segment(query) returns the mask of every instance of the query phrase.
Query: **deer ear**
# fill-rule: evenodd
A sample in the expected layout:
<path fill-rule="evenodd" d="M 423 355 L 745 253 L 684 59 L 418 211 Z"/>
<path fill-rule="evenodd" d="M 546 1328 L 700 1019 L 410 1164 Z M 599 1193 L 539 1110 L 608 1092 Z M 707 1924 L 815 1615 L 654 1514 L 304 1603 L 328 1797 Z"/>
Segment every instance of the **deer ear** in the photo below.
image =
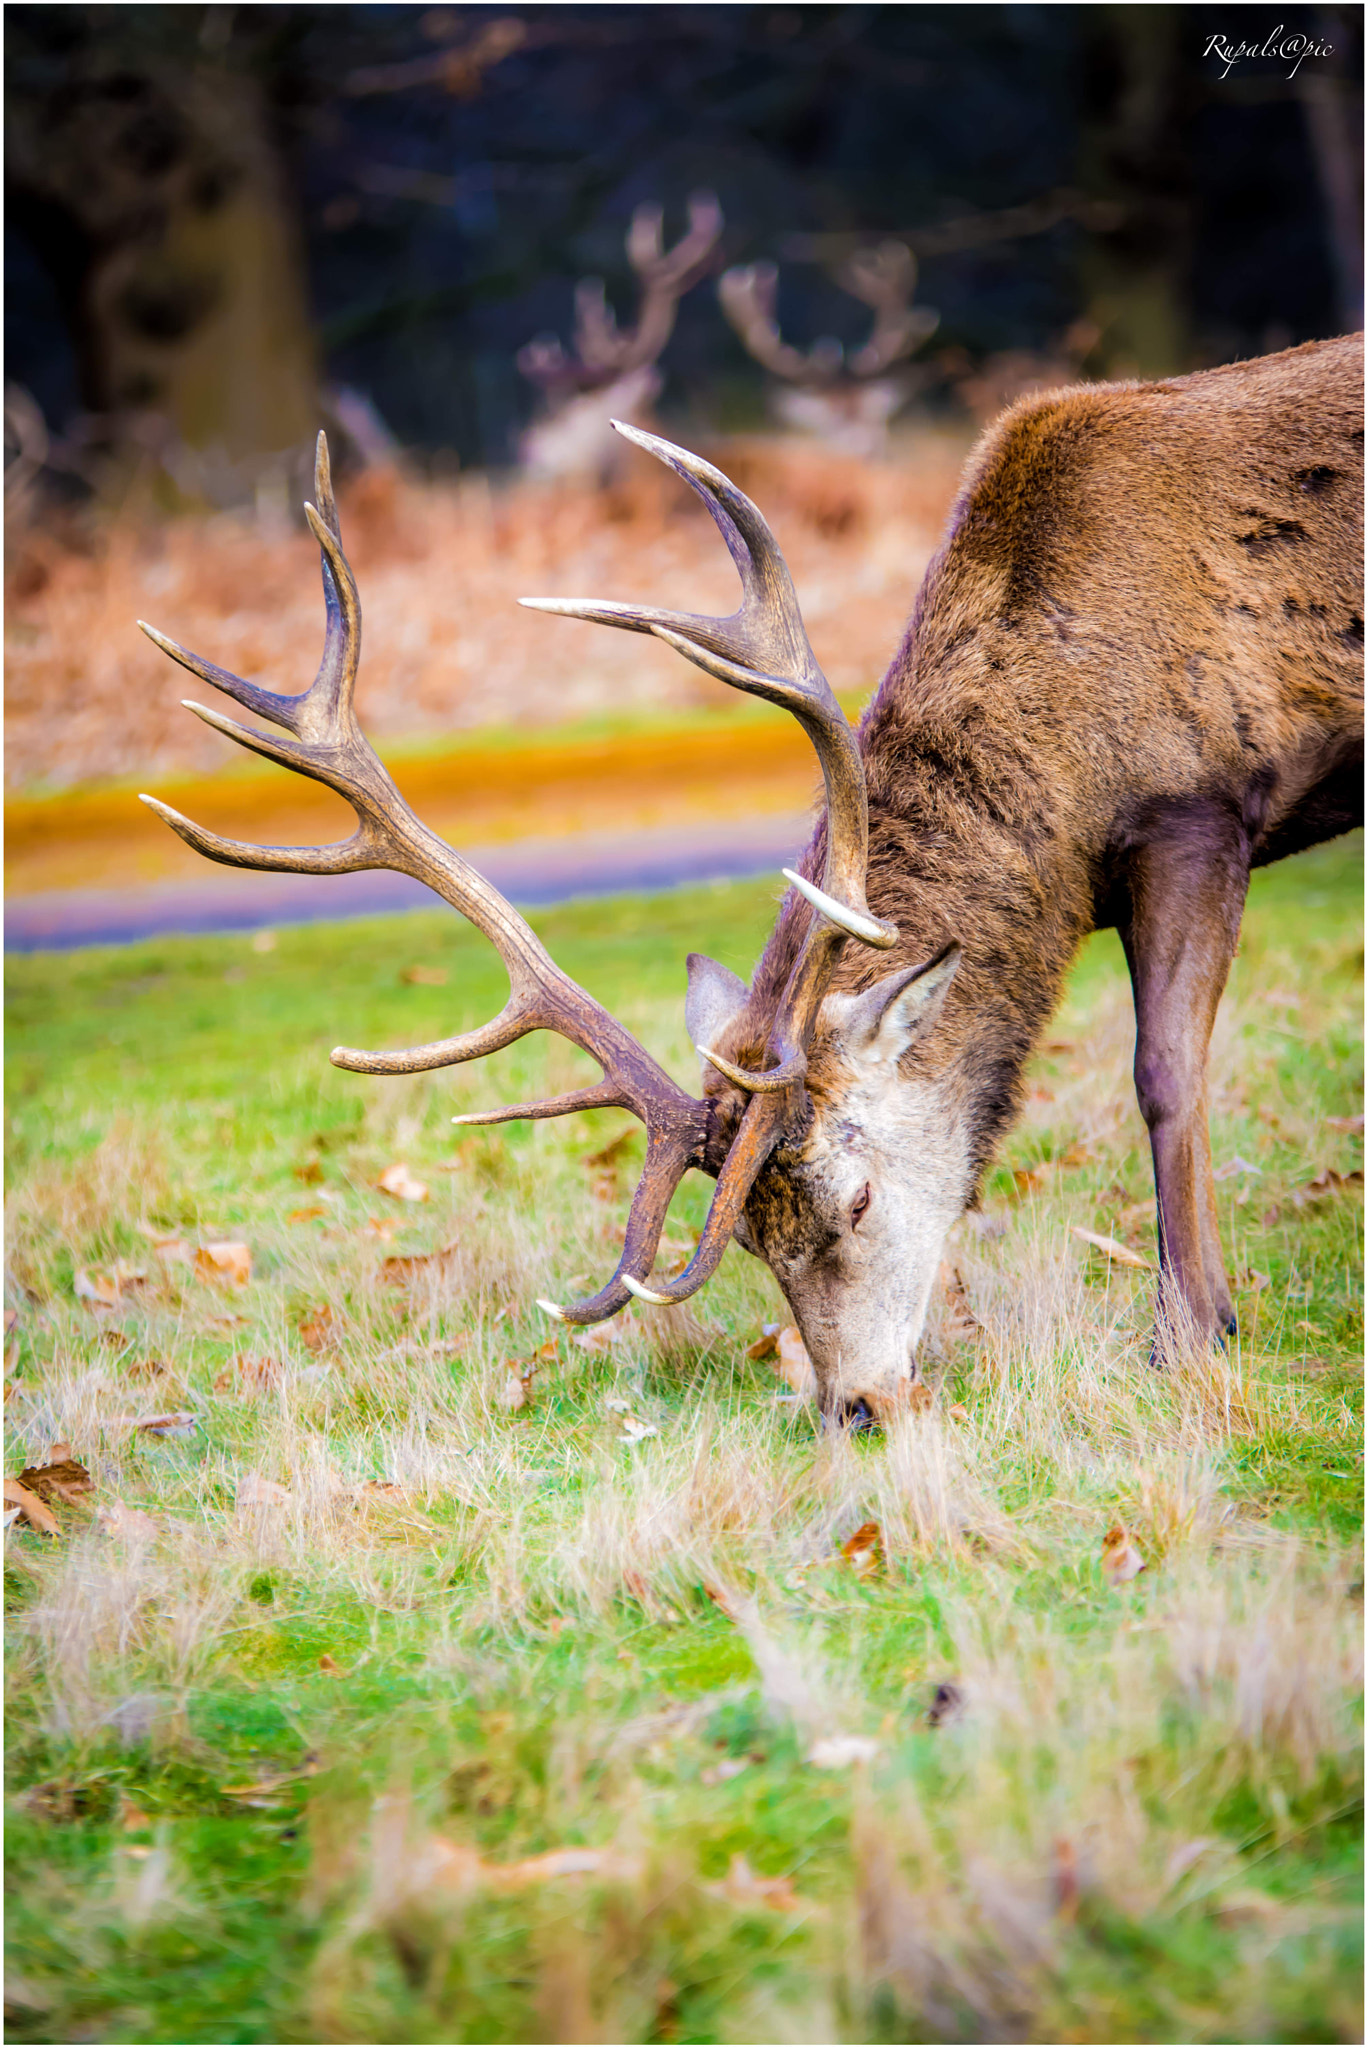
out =
<path fill-rule="evenodd" d="M 829 1020 L 845 1051 L 863 1062 L 896 1063 L 910 1047 L 927 1036 L 934 1026 L 962 957 L 959 945 L 953 941 L 930 960 L 908 969 L 898 969 L 858 996 L 838 999 L 843 1009 Z"/>
<path fill-rule="evenodd" d="M 685 1005 L 686 1028 L 694 1045 L 713 1049 L 728 1025 L 746 1003 L 750 992 L 745 983 L 728 968 L 701 954 L 690 954 L 687 959 L 688 983 Z M 705 1064 L 705 1073 L 713 1071 Z"/>

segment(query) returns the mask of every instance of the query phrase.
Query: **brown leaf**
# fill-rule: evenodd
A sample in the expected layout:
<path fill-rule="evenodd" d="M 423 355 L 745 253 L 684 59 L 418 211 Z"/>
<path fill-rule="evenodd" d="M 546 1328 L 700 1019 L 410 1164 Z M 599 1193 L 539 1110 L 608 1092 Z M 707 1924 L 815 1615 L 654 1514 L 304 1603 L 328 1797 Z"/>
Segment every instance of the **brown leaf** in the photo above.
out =
<path fill-rule="evenodd" d="M 272 1390 L 279 1385 L 284 1369 L 280 1361 L 270 1356 L 248 1356 L 239 1354 L 216 1377 L 213 1384 L 214 1392 L 228 1392 L 237 1386 L 245 1397 L 252 1397 Z"/>
<path fill-rule="evenodd" d="M 1272 1228 L 1281 1220 L 1281 1206 L 1276 1203 L 1261 1214 L 1261 1227 L 1268 1229 Z"/>
<path fill-rule="evenodd" d="M 507 1380 L 500 1385 L 495 1394 L 496 1403 L 508 1412 L 518 1412 L 529 1407 L 532 1401 L 533 1385 L 536 1363 L 507 1359 L 504 1363 L 507 1374 Z"/>
<path fill-rule="evenodd" d="M 818 1390 L 816 1373 L 797 1326 L 786 1326 L 778 1332 L 776 1371 L 792 1391 L 807 1399 L 815 1398 Z"/>
<path fill-rule="evenodd" d="M 964 1423 L 969 1419 L 967 1410 L 962 1404 L 956 1403 L 950 1405 L 948 1412 L 950 1419 L 958 1423 Z"/>
<path fill-rule="evenodd" d="M 906 1404 L 914 1413 L 919 1412 L 925 1413 L 934 1409 L 935 1399 L 933 1391 L 925 1382 L 918 1380 L 911 1385 L 906 1397 Z"/>
<path fill-rule="evenodd" d="M 780 1326 L 776 1324 L 763 1324 L 761 1336 L 747 1348 L 745 1355 L 747 1359 L 759 1362 L 777 1355 Z"/>
<path fill-rule="evenodd" d="M 292 1498 L 290 1490 L 254 1472 L 248 1472 L 238 1483 L 235 1494 L 235 1507 L 264 1506 L 288 1502 Z"/>
<path fill-rule="evenodd" d="M 329 1653 L 323 1653 L 318 1659 L 318 1667 L 321 1673 L 330 1676 L 343 1677 L 347 1675 L 344 1670 Z"/>
<path fill-rule="evenodd" d="M 324 1178 L 324 1171 L 321 1161 L 315 1157 L 310 1157 L 294 1168 L 294 1177 L 304 1185 L 318 1185 Z"/>
<path fill-rule="evenodd" d="M 872 1576 L 882 1568 L 884 1560 L 880 1523 L 872 1520 L 861 1525 L 841 1546 L 841 1555 L 861 1578 Z"/>
<path fill-rule="evenodd" d="M 592 1171 L 618 1168 L 625 1150 L 639 1134 L 638 1127 L 634 1124 L 629 1126 L 596 1152 L 582 1156 L 581 1163 Z"/>
<path fill-rule="evenodd" d="M 56 1464 L 71 1458 L 72 1452 L 72 1447 L 70 1443 L 65 1441 L 59 1441 L 49 1446 L 48 1457 L 48 1464 Z"/>
<path fill-rule="evenodd" d="M 1153 1270 L 1151 1261 L 1115 1239 L 1075 1226 L 1071 1226 L 1071 1233 L 1077 1238 L 1119 1263 L 1134 1268 Z"/>
<path fill-rule="evenodd" d="M 385 1169 L 376 1182 L 377 1188 L 397 1199 L 413 1203 L 420 1203 L 429 1200 L 429 1187 L 414 1176 L 404 1162 L 396 1162 Z"/>
<path fill-rule="evenodd" d="M 448 974 L 445 968 L 417 964 L 401 970 L 399 978 L 404 985 L 433 986 L 445 986 L 448 980 Z"/>
<path fill-rule="evenodd" d="M 1364 1114 L 1360 1113 L 1356 1115 L 1342 1117 L 1330 1116 L 1325 1119 L 1327 1127 L 1347 1134 L 1363 1136 L 1365 1124 Z"/>
<path fill-rule="evenodd" d="M 1103 1540 L 1101 1560 L 1102 1572 L 1109 1585 L 1116 1586 L 1129 1582 L 1146 1569 L 1145 1560 L 1124 1525 L 1118 1521 L 1109 1528 Z"/>
<path fill-rule="evenodd" d="M 61 1531 L 57 1519 L 39 1497 L 17 1480 L 6 1478 L 3 1483 L 3 1499 L 8 1506 L 18 1509 L 20 1519 L 39 1532 L 51 1536 L 59 1535 Z"/>
<path fill-rule="evenodd" d="M 619 1318 L 586 1328 L 570 1339 L 575 1346 L 592 1353 L 607 1353 L 628 1339 L 633 1333 L 631 1325 Z"/>
<path fill-rule="evenodd" d="M 118 1307 L 122 1299 L 117 1280 L 108 1274 L 77 1268 L 74 1275 L 73 1288 L 76 1297 L 90 1305 L 95 1310 Z"/>
<path fill-rule="evenodd" d="M 448 1263 L 459 1248 L 459 1242 L 455 1240 L 429 1254 L 408 1256 L 388 1256 L 381 1263 L 382 1278 L 388 1283 L 399 1283 L 420 1277 L 425 1273 L 435 1274 Z"/>
<path fill-rule="evenodd" d="M 198 1417 L 190 1411 L 176 1411 L 163 1414 L 135 1417 L 123 1416 L 111 1418 L 110 1428 L 127 1428 L 159 1437 L 182 1438 L 191 1436 L 198 1423 Z"/>
<path fill-rule="evenodd" d="M 201 1245 L 195 1256 L 195 1270 L 198 1278 L 239 1286 L 245 1285 L 250 1279 L 252 1267 L 252 1253 L 249 1245 L 240 1241 L 216 1241 Z"/>
<path fill-rule="evenodd" d="M 1042 1048 L 1043 1052 L 1050 1056 L 1059 1057 L 1066 1056 L 1074 1053 L 1077 1049 L 1076 1042 L 1056 1039 L 1046 1042 Z"/>
<path fill-rule="evenodd" d="M 1258 1294 L 1271 1284 L 1271 1276 L 1252 1269 L 1246 1269 L 1237 1276 L 1237 1285 L 1253 1293 Z"/>
<path fill-rule="evenodd" d="M 158 1534 L 158 1525 L 152 1516 L 137 1508 L 128 1506 L 117 1500 L 107 1505 L 101 1505 L 96 1510 L 96 1518 L 103 1535 L 115 1540 L 140 1541 L 151 1539 Z"/>
<path fill-rule="evenodd" d="M 93 1492 L 93 1483 L 86 1466 L 68 1457 L 54 1459 L 43 1467 L 26 1468 L 19 1474 L 19 1483 L 48 1503 L 58 1501 L 72 1506 Z M 69 1446 L 56 1445 L 52 1451 L 69 1451 Z"/>
<path fill-rule="evenodd" d="M 794 1890 L 789 1877 L 763 1878 L 754 1871 L 743 1854 L 737 1853 L 732 1856 L 726 1880 L 706 1887 L 712 1894 L 740 1907 L 759 1905 L 778 1912 L 792 1912 L 802 1910 L 806 1902 Z"/>
<path fill-rule="evenodd" d="M 385 1242 L 392 1242 L 397 1234 L 398 1226 L 393 1220 L 369 1217 L 364 1227 L 366 1233 L 375 1236 Z"/>
<path fill-rule="evenodd" d="M 736 1597 L 728 1590 L 708 1581 L 704 1581 L 702 1589 L 709 1600 L 720 1609 L 729 1620 L 734 1622 L 738 1619 Z"/>
<path fill-rule="evenodd" d="M 1040 1162 L 1030 1168 L 1021 1168 L 1013 1170 L 1013 1181 L 1016 1200 L 1029 1199 L 1045 1190 L 1053 1176 L 1054 1168 L 1050 1162 Z"/>
<path fill-rule="evenodd" d="M 150 1828 L 152 1824 L 150 1817 L 125 1794 L 121 1792 L 120 1797 L 119 1822 L 120 1828 L 127 1832 L 135 1832 Z"/>
<path fill-rule="evenodd" d="M 125 1375 L 132 1379 L 151 1379 L 165 1376 L 167 1372 L 166 1364 L 154 1357 L 131 1362 L 124 1367 Z"/>
<path fill-rule="evenodd" d="M 1324 1168 L 1303 1187 L 1295 1191 L 1291 1198 L 1295 1206 L 1313 1205 L 1363 1187 L 1364 1183 L 1364 1171 L 1356 1169 L 1347 1174 L 1341 1174 L 1332 1168 Z"/>
<path fill-rule="evenodd" d="M 338 1342 L 338 1329 L 337 1320 L 331 1307 L 325 1304 L 317 1308 L 310 1319 L 299 1327 L 300 1340 L 310 1352 L 316 1354 L 323 1352 Z"/>
<path fill-rule="evenodd" d="M 325 1206 L 315 1205 L 295 1209 L 287 1213 L 286 1221 L 290 1224 L 300 1224 L 321 1218 L 329 1214 Z"/>
<path fill-rule="evenodd" d="M 944 1299 L 942 1329 L 947 1341 L 954 1343 L 974 1341 L 981 1333 L 981 1325 L 971 1309 L 961 1274 L 953 1264 L 945 1260 L 939 1267 L 939 1277 Z"/>

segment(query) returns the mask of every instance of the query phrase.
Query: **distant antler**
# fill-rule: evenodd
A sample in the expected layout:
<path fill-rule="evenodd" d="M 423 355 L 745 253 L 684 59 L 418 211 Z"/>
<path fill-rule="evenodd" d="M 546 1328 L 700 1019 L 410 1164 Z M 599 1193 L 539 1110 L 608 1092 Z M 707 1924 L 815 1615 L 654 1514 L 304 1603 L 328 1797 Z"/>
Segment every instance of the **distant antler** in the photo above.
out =
<path fill-rule="evenodd" d="M 782 339 L 777 319 L 778 268 L 769 261 L 733 268 L 719 279 L 719 296 L 723 309 L 750 354 L 775 375 L 786 381 L 828 390 L 846 376 L 861 380 L 881 375 L 925 341 L 939 323 L 938 313 L 909 305 L 917 278 L 916 260 L 904 242 L 892 241 L 857 252 L 844 264 L 839 275 L 843 288 L 875 309 L 875 321 L 869 341 L 850 355 L 831 337 L 822 337 L 805 353 Z"/>
<path fill-rule="evenodd" d="M 634 211 L 626 240 L 627 256 L 643 288 L 635 327 L 621 330 L 606 297 L 602 279 L 583 279 L 575 289 L 574 354 L 568 355 L 556 337 L 541 337 L 522 348 L 516 358 L 520 370 L 530 380 L 553 392 L 593 390 L 655 362 L 671 336 L 680 299 L 704 274 L 723 225 L 721 209 L 714 195 L 700 192 L 688 200 L 689 226 L 680 241 L 667 251 L 663 243 L 663 209 L 645 204 Z"/>

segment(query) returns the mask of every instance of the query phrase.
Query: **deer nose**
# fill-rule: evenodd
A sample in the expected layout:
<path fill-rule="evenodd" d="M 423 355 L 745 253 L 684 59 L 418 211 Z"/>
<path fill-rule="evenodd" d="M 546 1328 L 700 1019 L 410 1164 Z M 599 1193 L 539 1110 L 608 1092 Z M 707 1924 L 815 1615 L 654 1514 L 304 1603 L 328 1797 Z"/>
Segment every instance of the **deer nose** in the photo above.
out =
<path fill-rule="evenodd" d="M 860 1397 L 842 1402 L 837 1411 L 839 1423 L 853 1432 L 866 1433 L 878 1428 L 878 1421 L 874 1411 L 866 1399 Z"/>

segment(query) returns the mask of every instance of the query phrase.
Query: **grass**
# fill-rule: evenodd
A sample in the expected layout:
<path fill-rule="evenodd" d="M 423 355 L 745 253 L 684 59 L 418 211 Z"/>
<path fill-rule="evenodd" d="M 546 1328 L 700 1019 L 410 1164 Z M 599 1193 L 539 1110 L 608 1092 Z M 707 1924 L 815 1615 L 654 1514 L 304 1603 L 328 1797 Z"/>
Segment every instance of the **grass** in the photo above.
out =
<path fill-rule="evenodd" d="M 1361 2039 L 1361 1319 L 1356 1188 L 1315 1178 L 1359 1166 L 1359 1139 L 1327 1122 L 1359 1110 L 1362 843 L 1349 840 L 1258 876 L 1213 1055 L 1213 1136 L 1224 1237 L 1243 1319 L 1237 1347 L 1158 1377 L 1146 1365 L 1150 1276 L 1090 1252 L 1071 1224 L 1153 1251 L 1148 1154 L 1129 1084 L 1130 1003 L 1113 937 L 1085 949 L 976 1229 L 963 1225 L 926 1346 L 936 1402 L 877 1440 L 825 1439 L 748 1344 L 782 1306 L 769 1275 L 737 1251 L 689 1309 L 625 1317 L 600 1349 L 559 1338 L 515 1413 L 509 1367 L 548 1344 L 532 1298 L 594 1283 L 613 1263 L 633 1165 L 584 1165 L 627 1121 L 619 1114 L 457 1137 L 447 1117 L 505 1092 L 566 1085 L 586 1062 L 557 1042 L 529 1040 L 478 1071 L 371 1082 L 329 1068 L 330 1045 L 417 1043 L 493 1012 L 502 977 L 483 943 L 447 914 L 282 931 L 272 952 L 243 937 L 167 941 L 10 963 L 10 1472 L 68 1442 L 94 1492 L 58 1509 L 59 1537 L 9 1531 L 9 2037 L 37 2041 L 1332 2041 Z M 537 917 L 554 953 L 687 1077 L 682 952 L 697 945 L 746 970 L 772 913 L 771 891 L 738 885 Z M 251 1281 L 215 1286 L 138 1229 L 181 1243 L 247 1241 Z M 1115 1587 L 1099 1571 L 1103 1534 L 1123 1520 L 1148 1569 Z M 866 1520 L 880 1524 L 881 1555 L 863 1575 L 839 1547 Z M 704 1214 L 705 1183 L 682 1189 L 669 1231 L 679 1245 Z M 432 1191 L 404 1204 L 374 1186 L 400 1160 Z M 176 1410 L 198 1419 L 167 1439 L 118 1419 Z M 118 1301 L 101 1309 L 72 1289 L 119 1273 Z M 448 970 L 446 988 L 402 981 L 415 963 Z M 578 1873 L 527 1860 L 579 1849 Z"/>

